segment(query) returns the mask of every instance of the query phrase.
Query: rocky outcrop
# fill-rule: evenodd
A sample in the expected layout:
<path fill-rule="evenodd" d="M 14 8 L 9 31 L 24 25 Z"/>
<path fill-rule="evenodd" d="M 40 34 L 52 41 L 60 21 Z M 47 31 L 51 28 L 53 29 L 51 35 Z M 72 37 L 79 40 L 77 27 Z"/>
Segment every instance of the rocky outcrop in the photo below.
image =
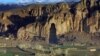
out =
<path fill-rule="evenodd" d="M 60 3 L 49 5 L 51 4 L 47 5 L 30 5 L 23 8 L 11 10 L 3 12 L 0 13 L 0 22 L 1 20 L 0 25 L 1 23 L 0 27 L 1 32 L 0 30 L 1 35 L 5 33 L 9 35 L 9 33 L 14 35 L 14 36 L 19 38 L 17 39 L 31 39 L 29 38 L 33 39 L 34 37 L 38 37 L 45 38 L 45 41 L 48 41 L 50 37 L 57 37 L 64 34 L 71 32 L 81 32 L 94 33 L 100 30 L 100 1 L 98 0 L 98 2 L 94 0 L 82 0 L 78 3 L 70 4 L 64 3 Z M 1 30 L 3 27 L 4 31 L 2 30 Z"/>

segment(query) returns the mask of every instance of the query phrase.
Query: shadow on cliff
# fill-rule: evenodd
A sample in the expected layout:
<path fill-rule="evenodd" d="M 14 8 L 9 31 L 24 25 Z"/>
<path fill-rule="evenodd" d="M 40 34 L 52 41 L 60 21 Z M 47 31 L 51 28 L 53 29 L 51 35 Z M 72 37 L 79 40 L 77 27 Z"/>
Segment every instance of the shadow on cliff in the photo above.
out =
<path fill-rule="evenodd" d="M 94 16 L 97 11 L 100 12 L 100 3 L 99 5 L 100 1 L 100 0 L 98 0 L 96 1 L 96 5 L 91 6 L 93 7 L 90 6 L 91 4 L 90 0 L 87 0 L 86 3 L 87 8 L 88 12 L 85 18 L 84 17 L 82 24 L 83 22 L 83 31 L 88 32 L 90 31 L 90 27 L 91 26 L 87 25 L 87 21 L 89 18 L 90 20 L 92 16 Z"/>
<path fill-rule="evenodd" d="M 91 6 L 90 0 L 87 0 L 86 3 L 86 4 L 88 11 L 87 17 L 89 18 L 94 15 L 96 11 L 99 11 L 100 13 L 100 3 L 99 5 L 100 1 L 100 0 L 98 0 L 96 1 L 96 5 L 93 5 L 91 8 L 90 4 Z"/>
<path fill-rule="evenodd" d="M 70 13 L 73 15 L 72 19 L 74 23 L 76 12 L 76 8 L 74 7 L 78 4 L 76 3 L 74 4 L 71 5 Z"/>
<path fill-rule="evenodd" d="M 8 29 L 5 33 L 4 31 L 2 35 L 9 36 L 9 34 L 13 34 L 15 38 L 16 36 L 17 38 L 17 32 L 21 27 L 25 27 L 29 24 L 36 22 L 40 24 L 40 30 L 39 28 L 40 34 L 39 34 L 41 38 L 41 32 L 42 26 L 44 26 L 46 24 L 48 16 L 48 14 L 46 10 L 46 7 L 44 7 L 42 8 L 43 14 L 42 15 L 34 16 L 32 16 L 32 13 L 29 13 L 30 16 L 20 17 L 22 16 L 16 15 L 12 15 L 7 18 L 13 23 L 13 25 L 9 25 L 8 28 Z"/>
<path fill-rule="evenodd" d="M 58 40 L 57 38 L 55 25 L 53 22 L 51 25 L 49 37 L 49 43 L 53 44 L 57 44 Z"/>
<path fill-rule="evenodd" d="M 46 11 L 46 7 L 44 7 L 46 6 L 42 7 L 43 15 L 40 16 L 39 21 L 42 25 L 43 27 L 46 23 L 48 18 L 48 12 Z"/>
<path fill-rule="evenodd" d="M 36 18 L 36 17 L 31 16 L 27 16 L 23 18 L 24 17 L 20 17 L 19 15 L 11 15 L 9 18 L 9 20 L 15 25 L 11 25 L 7 27 L 9 28 L 7 32 L 8 33 L 13 34 L 16 38 L 17 36 L 17 32 L 19 28 L 24 27 L 29 24 L 34 22 Z"/>

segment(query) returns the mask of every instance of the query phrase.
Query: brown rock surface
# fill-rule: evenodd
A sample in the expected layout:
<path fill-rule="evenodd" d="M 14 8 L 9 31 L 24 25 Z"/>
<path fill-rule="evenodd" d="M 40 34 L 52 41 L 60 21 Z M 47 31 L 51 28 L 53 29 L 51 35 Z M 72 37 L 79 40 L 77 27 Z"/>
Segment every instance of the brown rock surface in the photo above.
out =
<path fill-rule="evenodd" d="M 94 33 L 100 30 L 100 7 L 99 9 L 100 5 L 94 0 L 95 1 L 89 0 L 91 1 L 82 0 L 81 2 L 72 4 L 63 3 L 59 3 L 50 5 L 51 4 L 47 5 L 30 5 L 23 8 L 15 9 L 7 11 L 0 13 L 0 30 L 3 28 L 6 30 L 4 31 L 0 31 L 0 34 L 1 33 L 9 34 L 9 33 L 14 35 L 15 36 L 19 38 L 17 39 L 24 39 L 33 38 L 35 36 L 41 37 L 45 37 L 48 42 L 50 35 L 54 35 L 55 34 L 56 34 L 56 36 L 62 35 L 66 33 L 73 32 L 73 31 L 76 32 L 81 32 Z M 54 34 L 50 33 L 52 32 L 50 31 L 55 31 L 55 33 Z M 50 29 L 53 27 L 55 27 L 55 30 L 54 29 Z M 54 26 L 51 25 L 53 24 Z M 5 26 L 2 26 L 3 25 Z M 6 28 L 8 29 L 5 29 Z"/>

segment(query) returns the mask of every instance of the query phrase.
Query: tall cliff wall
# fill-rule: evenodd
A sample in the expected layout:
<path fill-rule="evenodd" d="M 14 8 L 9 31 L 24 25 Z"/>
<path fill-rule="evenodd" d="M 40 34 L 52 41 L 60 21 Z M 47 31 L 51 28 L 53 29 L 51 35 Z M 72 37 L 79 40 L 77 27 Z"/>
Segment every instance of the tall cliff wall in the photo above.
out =
<path fill-rule="evenodd" d="M 33 38 L 34 36 L 45 37 L 46 37 L 47 40 L 50 36 L 55 36 L 55 37 L 60 35 L 65 34 L 69 32 L 81 32 L 94 33 L 98 31 L 100 31 L 100 1 L 98 0 L 99 1 L 93 0 L 81 0 L 80 2 L 72 4 L 62 3 L 53 4 L 43 5 L 40 4 L 36 5 L 31 5 L 21 8 L 11 10 L 2 12 L 0 12 L 0 35 L 4 35 L 9 36 L 11 34 L 12 34 L 16 37 L 18 37 L 18 39 L 24 39 Z"/>

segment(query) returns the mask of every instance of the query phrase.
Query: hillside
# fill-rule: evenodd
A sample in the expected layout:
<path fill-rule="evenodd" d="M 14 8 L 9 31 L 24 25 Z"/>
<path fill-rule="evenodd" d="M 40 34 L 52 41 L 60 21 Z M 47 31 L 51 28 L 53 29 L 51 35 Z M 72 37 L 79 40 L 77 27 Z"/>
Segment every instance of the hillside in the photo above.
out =
<path fill-rule="evenodd" d="M 81 35 L 77 37 L 80 37 L 80 39 L 83 34 L 87 35 L 82 37 L 87 39 L 87 38 L 91 38 L 91 35 L 90 36 L 90 37 L 87 36 L 90 34 L 94 34 L 95 33 L 100 32 L 100 2 L 99 0 L 97 1 L 93 0 L 87 1 L 89 0 L 81 0 L 81 2 L 71 4 L 65 3 L 49 4 L 43 4 L 45 5 L 41 4 L 29 5 L 25 7 L 21 8 L 13 9 L 6 11 L 4 11 L 0 12 L 0 35 L 3 36 L 9 36 L 11 35 L 18 39 L 23 40 L 29 40 L 33 39 L 33 41 L 37 41 L 41 40 L 52 43 L 57 43 L 59 38 L 62 36 L 66 36 L 68 33 L 72 33 L 72 35 L 73 35 L 75 34 L 73 33 L 78 33 L 76 34 L 75 35 L 79 34 L 80 33 L 84 33 Z M 75 36 L 76 38 L 72 38 L 74 37 L 72 36 L 70 40 L 70 41 L 74 41 L 74 39 L 78 38 L 76 37 L 78 36 Z M 78 42 L 81 40 L 76 41 Z M 67 38 L 66 42 L 68 40 Z"/>

